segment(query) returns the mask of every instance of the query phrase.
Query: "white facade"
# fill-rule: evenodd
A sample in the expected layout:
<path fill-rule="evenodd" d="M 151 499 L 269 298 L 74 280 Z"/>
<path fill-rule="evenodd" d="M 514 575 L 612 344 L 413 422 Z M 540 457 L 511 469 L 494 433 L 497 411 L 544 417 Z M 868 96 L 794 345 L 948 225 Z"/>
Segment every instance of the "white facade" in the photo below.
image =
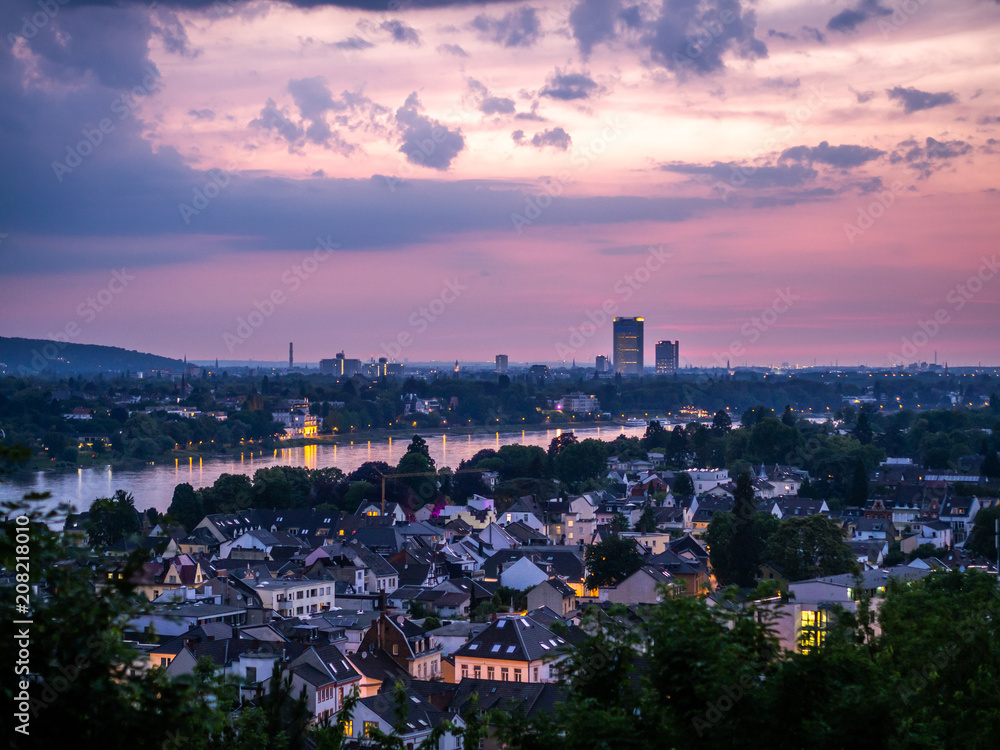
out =
<path fill-rule="evenodd" d="M 709 470 L 694 470 L 686 472 L 691 478 L 694 484 L 695 495 L 701 494 L 709 491 L 721 485 L 727 484 L 730 480 L 728 469 L 713 469 Z"/>
<path fill-rule="evenodd" d="M 295 581 L 276 579 L 269 579 L 253 582 L 247 581 L 261 597 L 263 608 L 272 609 L 279 614 L 286 617 L 314 614 L 336 608 L 334 581 L 305 580 Z"/>

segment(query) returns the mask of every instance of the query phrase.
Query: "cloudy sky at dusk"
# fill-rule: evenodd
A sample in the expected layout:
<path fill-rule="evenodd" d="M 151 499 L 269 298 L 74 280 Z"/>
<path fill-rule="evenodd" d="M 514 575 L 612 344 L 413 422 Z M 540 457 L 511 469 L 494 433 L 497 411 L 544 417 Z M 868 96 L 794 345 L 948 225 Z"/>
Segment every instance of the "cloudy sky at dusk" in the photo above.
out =
<path fill-rule="evenodd" d="M 645 317 L 648 364 L 655 339 L 680 339 L 682 363 L 886 363 L 917 335 L 917 359 L 1000 363 L 1000 4 L 995 0 L 716 0 L 415 3 L 68 0 L 5 0 L 0 9 L 0 180 L 0 335 L 48 338 L 71 327 L 74 342 L 114 345 L 188 359 L 283 359 L 292 340 L 299 362 L 333 356 L 486 360 L 503 351 L 514 361 L 589 360 L 612 349 L 605 309 Z"/>

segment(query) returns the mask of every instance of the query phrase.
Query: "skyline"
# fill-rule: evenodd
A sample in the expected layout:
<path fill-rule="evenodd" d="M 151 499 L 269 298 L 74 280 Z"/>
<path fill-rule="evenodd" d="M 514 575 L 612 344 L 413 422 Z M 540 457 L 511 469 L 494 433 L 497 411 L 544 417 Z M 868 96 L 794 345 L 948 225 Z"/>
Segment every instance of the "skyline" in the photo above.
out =
<path fill-rule="evenodd" d="M 982 0 L 894 7 L 874 0 L 817 4 L 788 0 L 691 3 L 433 3 L 386 12 L 364 2 L 244 3 L 16 0 L 0 9 L 0 90 L 7 105 L 0 126 L 6 199 L 0 206 L 0 334 L 119 346 L 179 358 L 277 361 L 293 340 L 297 360 L 315 362 L 343 349 L 362 359 L 490 361 L 500 351 L 519 361 L 587 361 L 612 353 L 612 317 L 645 317 L 647 341 L 681 340 L 681 365 L 855 362 L 887 367 L 893 358 L 966 366 L 1000 361 L 1000 286 L 997 275 L 1000 2 Z"/>

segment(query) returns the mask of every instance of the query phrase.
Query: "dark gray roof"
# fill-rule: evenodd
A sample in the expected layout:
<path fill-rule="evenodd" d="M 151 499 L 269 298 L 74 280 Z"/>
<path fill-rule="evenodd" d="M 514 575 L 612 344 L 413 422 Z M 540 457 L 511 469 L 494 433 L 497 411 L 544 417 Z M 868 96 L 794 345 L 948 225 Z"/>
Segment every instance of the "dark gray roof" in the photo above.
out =
<path fill-rule="evenodd" d="M 454 713 L 463 713 L 472 696 L 477 696 L 477 711 L 499 710 L 508 713 L 515 713 L 528 719 L 544 714 L 549 715 L 554 713 L 556 705 L 565 701 L 567 694 L 566 688 L 554 683 L 536 683 L 501 681 L 467 678 L 461 680 L 448 708 Z"/>
<path fill-rule="evenodd" d="M 578 548 L 549 545 L 540 547 L 525 547 L 498 551 L 484 562 L 485 575 L 489 578 L 498 578 L 501 565 L 505 568 L 511 563 L 525 557 L 543 568 L 547 567 L 552 574 L 568 580 L 579 581 L 583 579 L 584 565 L 581 552 Z"/>
<path fill-rule="evenodd" d="M 408 710 L 405 721 L 406 729 L 401 733 L 404 737 L 409 734 L 429 732 L 437 725 L 452 718 L 449 714 L 439 709 L 425 699 L 415 694 L 408 694 L 406 701 Z M 360 703 L 376 714 L 384 721 L 391 725 L 396 725 L 396 706 L 394 694 L 391 691 L 361 699 Z"/>
<path fill-rule="evenodd" d="M 554 654 L 565 645 L 564 639 L 530 618 L 523 616 L 500 616 L 482 632 L 455 652 L 456 656 L 478 657 L 496 659 L 520 661 L 535 661 Z"/>

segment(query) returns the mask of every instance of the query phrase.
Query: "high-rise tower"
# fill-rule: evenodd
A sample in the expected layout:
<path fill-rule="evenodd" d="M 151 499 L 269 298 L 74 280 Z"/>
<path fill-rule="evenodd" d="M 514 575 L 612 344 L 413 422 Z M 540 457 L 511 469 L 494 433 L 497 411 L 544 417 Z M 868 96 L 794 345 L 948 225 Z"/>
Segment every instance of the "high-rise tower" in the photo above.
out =
<path fill-rule="evenodd" d="M 643 357 L 644 343 L 644 317 L 634 318 L 615 318 L 613 324 L 614 365 L 616 374 L 642 376 L 644 363 Z"/>

